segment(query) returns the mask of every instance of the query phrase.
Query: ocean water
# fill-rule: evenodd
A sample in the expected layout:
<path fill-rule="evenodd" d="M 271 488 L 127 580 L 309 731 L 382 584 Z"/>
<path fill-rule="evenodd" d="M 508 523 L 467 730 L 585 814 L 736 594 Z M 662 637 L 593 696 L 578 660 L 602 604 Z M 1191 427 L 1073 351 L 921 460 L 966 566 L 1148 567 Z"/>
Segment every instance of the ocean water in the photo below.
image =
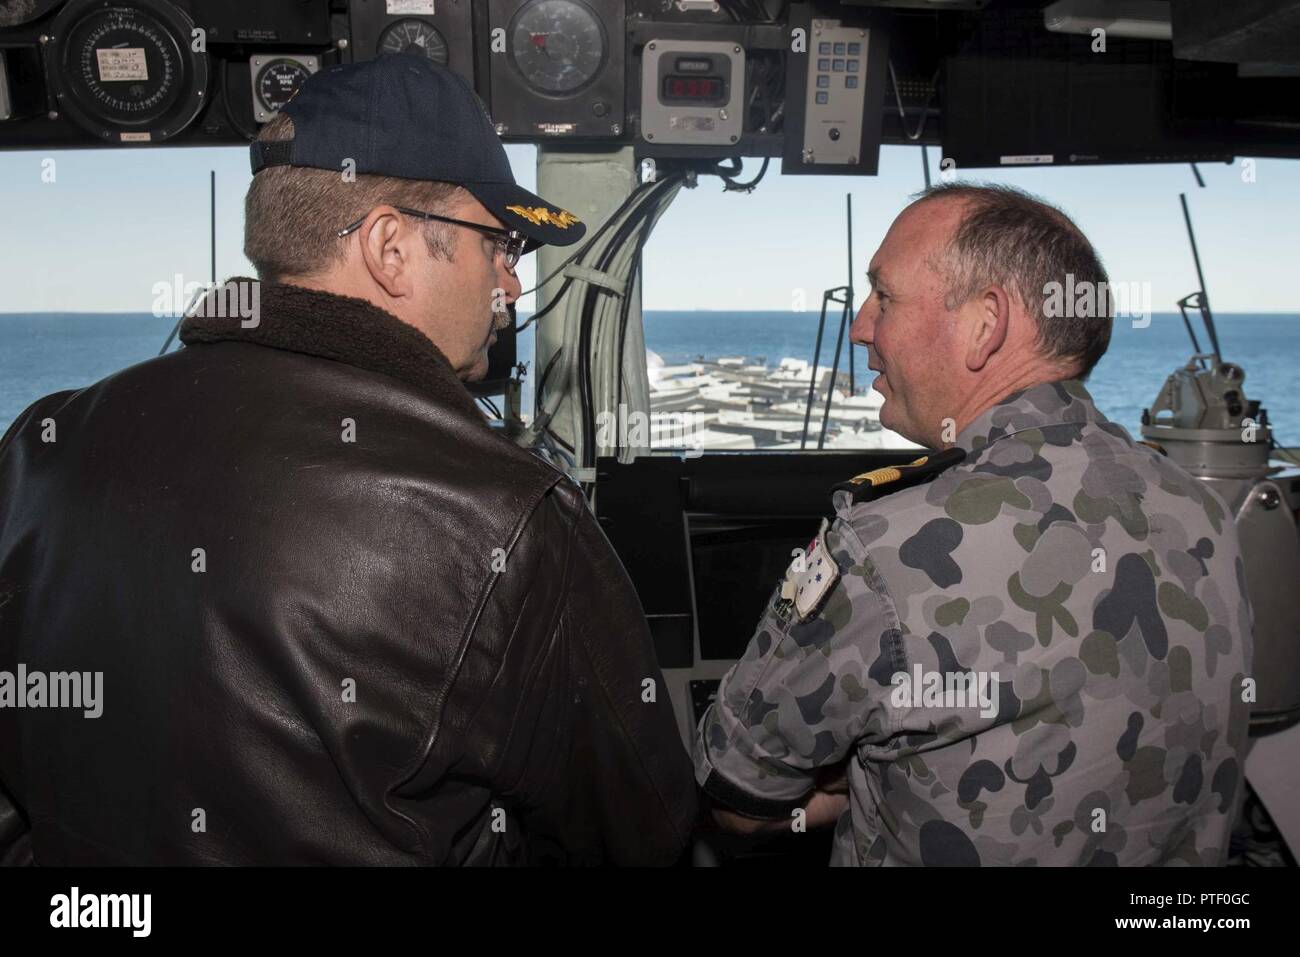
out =
<path fill-rule="evenodd" d="M 34 399 L 59 390 L 79 388 L 157 354 L 175 320 L 146 314 L 0 313 L 0 432 Z M 812 359 L 819 314 L 778 312 L 648 311 L 645 315 L 646 346 L 672 365 L 699 357 L 744 356 L 774 365 L 784 357 Z M 1223 357 L 1246 369 L 1245 395 L 1264 402 L 1280 445 L 1300 445 L 1300 314 L 1221 314 L 1216 323 Z M 1142 409 L 1150 404 L 1167 375 L 1187 360 L 1192 350 L 1179 313 L 1156 313 L 1146 328 L 1136 328 L 1130 319 L 1117 319 L 1111 347 L 1088 381 L 1088 386 L 1104 414 L 1136 434 Z M 820 362 L 831 363 L 840 316 L 828 316 Z M 874 374 L 866 369 L 866 350 L 854 347 L 858 380 L 864 388 Z M 520 361 L 533 359 L 532 329 L 519 338 Z M 526 379 L 525 408 L 530 407 L 533 374 Z M 847 342 L 840 368 L 847 370 Z M 1205 336 L 1197 329 L 1203 348 Z"/>

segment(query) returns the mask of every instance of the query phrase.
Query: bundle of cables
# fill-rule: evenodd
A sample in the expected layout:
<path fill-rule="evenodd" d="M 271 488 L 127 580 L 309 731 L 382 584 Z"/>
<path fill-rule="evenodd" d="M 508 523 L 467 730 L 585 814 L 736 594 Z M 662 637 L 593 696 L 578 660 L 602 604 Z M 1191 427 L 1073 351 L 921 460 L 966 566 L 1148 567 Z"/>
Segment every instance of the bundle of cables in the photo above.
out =
<path fill-rule="evenodd" d="M 644 360 L 643 338 L 639 326 L 631 331 L 638 341 L 631 352 L 636 361 L 627 362 L 630 312 L 642 250 L 654 225 L 686 182 L 686 171 L 675 171 L 657 180 L 640 184 L 582 247 L 537 285 L 541 287 L 561 273 L 565 279 L 544 307 L 516 328 L 519 332 L 558 309 L 564 316 L 563 343 L 544 368 L 536 388 L 534 421 L 519 441 L 551 446 L 550 451 L 565 459 L 574 449 L 550 427 L 566 392 L 573 391 L 577 400 L 565 410 L 571 418 L 563 432 L 581 437 L 582 462 L 573 461 L 574 466 L 593 467 L 597 453 L 597 404 L 617 410 L 624 400 L 624 388 L 634 388 L 647 393 L 641 405 L 648 404 L 648 380 Z"/>
<path fill-rule="evenodd" d="M 563 274 L 563 282 L 544 306 L 515 329 L 520 332 L 558 309 L 564 317 L 562 345 L 550 358 L 537 381 L 534 420 L 518 441 L 540 447 L 582 469 L 592 469 L 599 454 L 618 454 L 626 460 L 649 451 L 649 447 L 624 447 L 621 428 L 611 437 L 598 428 L 599 410 L 621 418 L 620 409 L 629 398 L 634 408 L 648 408 L 649 388 L 643 329 L 629 320 L 643 249 L 655 225 L 683 187 L 694 187 L 699 175 L 718 175 L 729 189 L 752 188 L 752 184 L 735 184 L 742 167 L 738 159 L 732 167 L 716 163 L 685 163 L 661 171 L 657 180 L 640 184 L 577 251 L 533 288 L 540 288 Z M 558 432 L 580 437 L 576 458 L 573 447 Z M 558 413 L 569 417 L 558 430 L 551 428 Z M 570 392 L 577 399 L 560 412 L 564 396 Z"/>

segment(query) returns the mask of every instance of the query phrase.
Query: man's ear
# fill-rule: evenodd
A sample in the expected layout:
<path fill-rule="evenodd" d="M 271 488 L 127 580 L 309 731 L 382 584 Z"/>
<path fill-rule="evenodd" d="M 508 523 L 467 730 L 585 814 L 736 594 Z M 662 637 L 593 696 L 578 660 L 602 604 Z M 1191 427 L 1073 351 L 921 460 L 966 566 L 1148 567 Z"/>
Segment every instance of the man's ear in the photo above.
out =
<path fill-rule="evenodd" d="M 413 232 L 397 210 L 390 206 L 377 206 L 366 218 L 358 232 L 361 258 L 370 276 L 391 298 L 399 298 L 412 294 L 410 250 L 408 245 Z"/>
<path fill-rule="evenodd" d="M 970 329 L 965 359 L 967 370 L 974 372 L 982 370 L 993 354 L 1003 347 L 1008 335 L 1011 309 L 1010 298 L 1006 290 L 999 285 L 990 285 L 970 301 Z"/>

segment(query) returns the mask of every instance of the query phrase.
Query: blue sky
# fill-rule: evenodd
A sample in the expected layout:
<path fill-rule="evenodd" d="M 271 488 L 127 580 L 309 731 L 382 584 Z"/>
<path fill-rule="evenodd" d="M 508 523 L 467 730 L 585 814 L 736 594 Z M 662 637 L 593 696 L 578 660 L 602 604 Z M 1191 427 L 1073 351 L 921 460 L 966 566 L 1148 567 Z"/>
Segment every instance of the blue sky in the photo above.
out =
<path fill-rule="evenodd" d="M 208 172 L 217 171 L 217 266 L 220 277 L 251 272 L 242 254 L 242 200 L 249 181 L 246 147 L 192 149 L 171 148 L 0 153 L 0 204 L 5 212 L 5 249 L 0 261 L 0 312 L 57 311 L 149 312 L 153 285 L 181 273 L 186 282 L 208 280 Z M 1178 192 L 1188 192 L 1210 296 L 1216 312 L 1300 312 L 1300 294 L 1292 280 L 1300 242 L 1300 161 L 1255 160 L 1254 182 L 1245 182 L 1242 162 L 1200 166 L 1207 188 L 1199 189 L 1188 165 L 957 171 L 961 177 L 1013 183 L 1049 199 L 1070 213 L 1095 243 L 1114 281 L 1151 283 L 1153 310 L 1171 311 L 1177 298 L 1195 289 L 1195 273 L 1178 202 Z M 894 216 L 923 184 L 919 147 L 884 147 L 879 177 L 782 177 L 777 160 L 754 194 L 723 194 L 717 179 L 704 178 L 696 190 L 682 192 L 653 235 L 646 250 L 644 307 L 652 309 L 790 310 L 795 289 L 803 288 L 809 310 L 818 308 L 822 289 L 845 283 L 844 195 L 851 191 L 854 203 L 855 286 L 865 295 L 865 266 Z M 535 184 L 533 147 L 508 147 L 517 179 L 528 188 Z M 932 172 L 937 181 L 939 154 L 929 150 Z M 531 256 L 522 267 L 526 286 L 531 285 Z M 54 182 L 41 180 L 52 159 Z M 758 167 L 749 160 L 746 178 Z"/>

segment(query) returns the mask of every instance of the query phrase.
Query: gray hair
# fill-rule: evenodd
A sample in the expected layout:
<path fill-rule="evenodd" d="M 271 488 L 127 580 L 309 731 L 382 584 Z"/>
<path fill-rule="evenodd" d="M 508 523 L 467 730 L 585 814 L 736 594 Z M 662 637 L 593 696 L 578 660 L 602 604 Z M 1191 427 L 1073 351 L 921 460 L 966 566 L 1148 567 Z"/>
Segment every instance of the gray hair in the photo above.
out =
<path fill-rule="evenodd" d="M 357 173 L 348 181 L 337 171 L 278 165 L 255 174 L 245 197 L 245 257 L 254 265 L 260 279 L 266 282 L 315 275 L 340 263 L 345 249 L 336 231 L 382 204 L 400 205 L 438 214 L 448 214 L 463 189 L 454 184 Z M 418 226 L 431 257 L 453 262 L 454 235 L 451 226 L 432 221 L 421 221 Z M 276 141 L 293 139 L 293 119 L 281 112 L 260 130 L 259 141 Z"/>
<path fill-rule="evenodd" d="M 1109 347 L 1113 314 L 1107 274 L 1093 246 L 1072 220 L 1059 209 L 1015 187 L 992 184 L 942 183 L 915 194 L 918 201 L 949 198 L 965 203 L 964 215 L 936 268 L 946 277 L 945 307 L 951 310 L 973 298 L 983 286 L 998 285 L 1008 290 L 1037 322 L 1037 343 L 1043 355 L 1075 364 L 1077 377 L 1084 379 Z M 1068 288 L 1070 276 L 1076 289 L 1092 288 L 1097 308 L 1088 316 L 1049 316 L 1046 305 L 1050 289 Z"/>

